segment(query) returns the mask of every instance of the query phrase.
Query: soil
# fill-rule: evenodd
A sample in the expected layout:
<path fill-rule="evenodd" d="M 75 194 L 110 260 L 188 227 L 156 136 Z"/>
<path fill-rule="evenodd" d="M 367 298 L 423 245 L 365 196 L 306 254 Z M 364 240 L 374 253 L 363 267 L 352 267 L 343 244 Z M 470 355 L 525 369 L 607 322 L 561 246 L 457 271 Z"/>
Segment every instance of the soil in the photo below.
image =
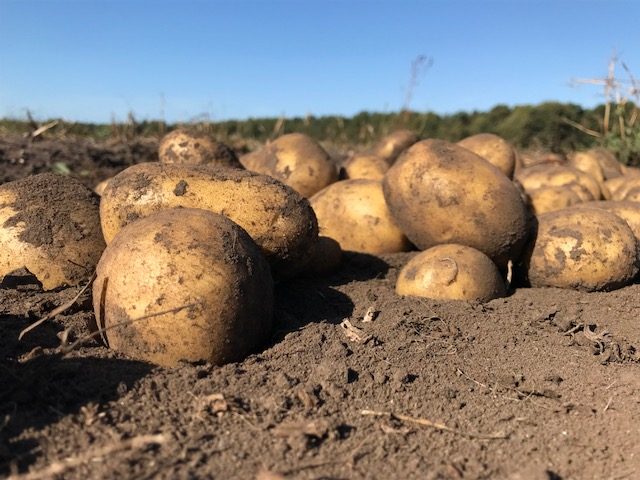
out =
<path fill-rule="evenodd" d="M 297 479 L 406 478 L 451 479 L 504 478 L 525 480 L 640 478 L 640 365 L 638 317 L 640 310 L 640 284 L 603 294 L 554 289 L 516 289 L 510 296 L 483 304 L 402 298 L 393 293 L 398 271 L 415 253 L 375 256 L 347 253 L 341 269 L 330 277 L 294 279 L 276 286 L 275 328 L 269 343 L 243 361 L 219 367 L 200 362 L 167 369 L 130 359 L 101 345 L 97 339 L 87 339 L 87 323 L 94 320 L 89 294 L 83 294 L 74 306 L 17 341 L 21 329 L 76 296 L 80 287 L 44 292 L 25 271 L 5 278 L 0 291 L 0 475 L 30 475 L 23 478 L 52 478 L 56 472 L 69 479 L 104 478 L 200 478 Z M 3 178 L 18 177 L 17 171 L 2 170 Z M 27 164 L 22 176 L 33 172 L 33 165 Z"/>

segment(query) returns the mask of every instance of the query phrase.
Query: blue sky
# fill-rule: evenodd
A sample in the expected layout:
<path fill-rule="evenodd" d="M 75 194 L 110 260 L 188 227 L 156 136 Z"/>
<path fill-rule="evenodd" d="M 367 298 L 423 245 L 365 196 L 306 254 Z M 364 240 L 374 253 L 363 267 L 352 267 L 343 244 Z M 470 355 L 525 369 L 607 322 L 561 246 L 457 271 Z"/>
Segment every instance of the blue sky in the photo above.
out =
<path fill-rule="evenodd" d="M 568 101 L 590 106 L 602 101 L 595 86 L 570 87 L 571 78 L 604 76 L 613 49 L 640 77 L 640 0 L 548 0 L 482 1 L 478 0 L 402 1 L 345 0 L 341 1 L 196 1 L 0 0 L 0 116 L 23 117 L 28 107 L 38 118 L 60 117 L 71 120 L 108 122 L 113 117 L 122 121 L 130 110 L 139 118 L 162 118 L 171 122 L 205 118 L 213 120 L 284 115 L 290 116 L 334 114 L 351 115 L 360 111 L 396 111 L 404 105 L 412 60 L 423 53 L 433 59 L 433 66 L 421 76 L 410 105 L 413 110 L 447 113 L 463 110 L 485 110 L 497 104 L 527 104 L 550 100 Z"/>

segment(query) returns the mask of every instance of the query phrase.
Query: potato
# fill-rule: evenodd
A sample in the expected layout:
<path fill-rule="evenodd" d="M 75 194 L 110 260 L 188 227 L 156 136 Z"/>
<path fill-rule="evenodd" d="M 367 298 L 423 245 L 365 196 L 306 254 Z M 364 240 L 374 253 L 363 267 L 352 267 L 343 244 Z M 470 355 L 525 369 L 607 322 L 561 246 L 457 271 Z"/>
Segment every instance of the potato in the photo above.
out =
<path fill-rule="evenodd" d="M 580 206 L 548 213 L 538 217 L 537 235 L 529 248 L 529 252 L 525 259 L 525 266 L 531 287 L 554 287 L 589 291 L 610 290 L 621 287 L 631 282 L 638 272 L 638 256 L 636 239 L 628 224 L 612 212 L 590 207 Z"/>
<path fill-rule="evenodd" d="M 309 197 L 337 180 L 337 169 L 325 150 L 316 142 L 305 134 L 294 133 L 284 135 L 260 149 L 245 155 L 241 157 L 240 161 L 246 169 L 273 177 L 289 186 L 305 197 Z"/>
<path fill-rule="evenodd" d="M 108 179 L 103 180 L 97 184 L 94 188 L 94 192 L 99 196 L 103 196 L 102 195 L 110 178 L 106 178 Z"/>
<path fill-rule="evenodd" d="M 475 153 L 486 160 L 504 173 L 507 177 L 512 178 L 514 173 L 516 158 L 516 150 L 505 140 L 497 135 L 486 133 L 483 133 L 467 137 L 456 143 L 459 145 Z"/>
<path fill-rule="evenodd" d="M 612 152 L 603 148 L 594 148 L 587 151 L 588 153 L 596 158 L 602 170 L 605 180 L 611 179 L 623 175 L 623 166 Z"/>
<path fill-rule="evenodd" d="M 396 284 L 396 291 L 398 295 L 422 297 L 441 300 L 462 300 L 486 302 L 506 295 L 505 282 L 501 277 L 497 267 L 485 254 L 471 247 L 453 244 L 442 244 L 430 248 L 413 257 L 401 270 Z"/>
<path fill-rule="evenodd" d="M 320 236 L 315 246 L 311 251 L 310 256 L 310 260 L 305 268 L 305 274 L 323 276 L 333 273 L 339 268 L 342 261 L 342 250 L 339 243 L 334 239 L 324 236 Z"/>
<path fill-rule="evenodd" d="M 391 133 L 384 137 L 373 147 L 372 152 L 373 154 L 382 158 L 390 164 L 393 164 L 401 153 L 417 142 L 418 142 L 419 138 L 413 131 L 402 129 Z"/>
<path fill-rule="evenodd" d="M 270 177 L 243 170 L 219 167 L 178 165 L 164 165 L 157 163 L 147 163 L 132 166 L 115 176 L 108 184 L 101 199 L 100 210 L 102 230 L 108 244 L 120 229 L 129 223 L 163 209 L 179 207 L 204 209 L 227 216 L 247 231 L 263 251 L 274 270 L 274 275 L 279 278 L 293 275 L 302 269 L 307 259 L 309 250 L 317 240 L 317 221 L 308 201 L 288 187 Z"/>
<path fill-rule="evenodd" d="M 18 269 L 25 268 L 39 280 L 46 291 L 66 285 L 75 286 L 89 280 L 105 247 L 100 228 L 98 197 L 78 181 L 70 177 L 44 173 L 0 185 L 0 278 Z"/>
<path fill-rule="evenodd" d="M 242 168 L 242 167 L 235 153 L 230 147 L 223 143 L 216 141 L 204 134 L 196 133 L 181 129 L 177 129 L 165 135 L 160 141 L 158 154 L 160 162 L 166 164 L 182 164 L 199 165 L 210 164 L 227 167 Z"/>
<path fill-rule="evenodd" d="M 371 154 L 359 154 L 352 157 L 345 162 L 341 168 L 341 173 L 340 177 L 343 179 L 364 179 L 381 181 L 389 168 L 389 164 L 382 158 Z"/>
<path fill-rule="evenodd" d="M 627 199 L 629 192 L 639 187 L 640 187 L 640 176 L 628 176 L 626 175 L 620 178 L 624 179 L 616 184 L 613 184 L 617 187 L 611 192 L 611 198 L 614 200 L 623 200 Z M 607 185 L 611 186 L 613 182 L 608 180 Z"/>
<path fill-rule="evenodd" d="M 520 183 L 527 192 L 546 186 L 561 186 L 573 183 L 577 183 L 582 185 L 587 188 L 595 200 L 601 199 L 602 195 L 599 183 L 592 177 L 586 173 L 569 166 L 556 164 L 542 164 L 520 170 L 514 179 Z"/>
<path fill-rule="evenodd" d="M 626 222 L 629 226 L 640 243 L 640 203 L 633 201 L 598 201 L 596 202 L 591 202 L 586 205 L 585 206 L 607 210 L 615 214 Z"/>
<path fill-rule="evenodd" d="M 636 187 L 629 189 L 626 193 L 623 198 L 621 199 L 625 201 L 640 202 L 640 186 L 636 186 Z"/>
<path fill-rule="evenodd" d="M 522 169 L 525 169 L 536 165 L 547 164 L 566 164 L 566 158 L 561 154 L 552 152 L 530 151 L 525 152 L 520 152 L 518 156 Z"/>
<path fill-rule="evenodd" d="M 588 151 L 582 152 L 574 152 L 569 155 L 568 162 L 570 166 L 590 175 L 593 178 L 601 185 L 605 179 L 602 168 L 598 159 L 592 152 Z"/>
<path fill-rule="evenodd" d="M 273 283 L 267 262 L 254 242 L 244 230 L 224 216 L 198 209 L 169 209 L 154 214 L 124 227 L 108 246 L 99 262 L 93 289 L 93 301 L 97 327 L 104 328 L 103 337 L 111 348 L 132 357 L 165 366 L 174 366 L 180 361 L 207 361 L 218 364 L 241 360 L 267 339 L 271 330 L 273 306 Z"/>
<path fill-rule="evenodd" d="M 342 250 L 347 250 L 374 254 L 400 252 L 409 249 L 409 244 L 405 236 L 395 223 L 385 202 L 381 181 L 359 179 L 357 180 L 346 180 L 335 183 L 313 196 L 310 201 L 318 220 L 320 234 L 332 238 L 338 242 Z"/>
<path fill-rule="evenodd" d="M 547 187 L 542 187 L 528 192 L 528 203 L 533 213 L 537 215 L 566 208 L 584 202 L 576 191 L 566 186 L 551 186 Z"/>
<path fill-rule="evenodd" d="M 605 180 L 602 185 L 603 194 L 607 200 L 612 199 L 616 194 L 617 190 L 625 184 L 630 178 L 626 176 L 621 176 Z"/>
<path fill-rule="evenodd" d="M 426 140 L 417 143 L 407 150 L 388 171 L 383 182 L 384 194 L 393 217 L 412 243 L 423 250 L 442 243 L 457 243 L 475 248 L 486 254 L 501 268 L 505 268 L 509 260 L 517 259 L 528 235 L 527 213 L 526 208 L 517 188 L 502 172 L 485 160 L 465 148 L 440 140 Z"/>

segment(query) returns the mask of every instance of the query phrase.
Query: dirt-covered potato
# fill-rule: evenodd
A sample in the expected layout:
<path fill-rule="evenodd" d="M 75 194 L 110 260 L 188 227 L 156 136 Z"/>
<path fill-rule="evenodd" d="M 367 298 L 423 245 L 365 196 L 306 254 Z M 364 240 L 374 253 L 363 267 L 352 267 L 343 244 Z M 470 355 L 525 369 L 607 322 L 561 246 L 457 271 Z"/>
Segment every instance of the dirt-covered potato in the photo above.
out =
<path fill-rule="evenodd" d="M 588 174 L 598 182 L 601 184 L 604 182 L 605 178 L 603 170 L 597 157 L 590 151 L 582 151 L 578 152 L 572 152 L 568 157 L 568 165 Z"/>
<path fill-rule="evenodd" d="M 100 205 L 101 224 L 105 239 L 108 244 L 120 229 L 129 223 L 163 209 L 179 207 L 204 209 L 227 216 L 247 231 L 266 255 L 278 278 L 293 275 L 302 269 L 307 259 L 309 250 L 317 240 L 317 221 L 308 201 L 290 188 L 270 177 L 243 170 L 219 167 L 178 165 L 165 165 L 157 163 L 147 163 L 132 166 L 115 176 L 108 184 L 103 194 Z"/>
<path fill-rule="evenodd" d="M 623 166 L 612 152 L 604 148 L 598 148 L 594 148 L 587 151 L 588 153 L 596 158 L 602 170 L 605 180 L 615 178 L 624 174 Z"/>
<path fill-rule="evenodd" d="M 342 166 L 340 170 L 340 177 L 343 179 L 364 179 L 381 181 L 389 168 L 389 164 L 385 160 L 378 156 L 370 154 L 357 154 L 347 160 Z"/>
<path fill-rule="evenodd" d="M 581 206 L 548 213 L 538 217 L 537 233 L 525 258 L 525 266 L 531 287 L 555 287 L 588 291 L 611 290 L 628 284 L 638 272 L 638 255 L 636 238 L 628 224 L 614 213 L 593 207 Z"/>
<path fill-rule="evenodd" d="M 110 347 L 131 357 L 173 367 L 180 361 L 208 361 L 218 364 L 241 360 L 267 339 L 271 328 L 273 305 L 273 283 L 267 261 L 248 234 L 228 218 L 201 209 L 168 209 L 145 218 L 124 227 L 108 246 L 99 262 L 93 289 L 93 300 L 97 327 L 104 329 L 102 336 Z"/>
<path fill-rule="evenodd" d="M 216 141 L 204 134 L 191 132 L 183 129 L 177 129 L 165 135 L 160 141 L 158 153 L 159 161 L 166 164 L 180 164 L 199 165 L 210 164 L 235 168 L 243 168 L 234 151 L 224 143 Z"/>
<path fill-rule="evenodd" d="M 498 135 L 487 133 L 483 133 L 464 138 L 457 143 L 459 145 L 475 153 L 491 163 L 504 173 L 508 177 L 512 179 L 516 162 L 516 151 L 509 143 Z"/>
<path fill-rule="evenodd" d="M 627 200 L 630 192 L 636 189 L 640 188 L 640 176 L 626 176 L 620 177 L 623 180 L 618 183 L 614 184 L 615 188 L 611 193 L 611 199 L 616 200 Z M 611 186 L 616 178 L 607 182 L 608 185 Z"/>
<path fill-rule="evenodd" d="M 330 274 L 337 270 L 340 266 L 342 259 L 342 250 L 339 243 L 334 239 L 324 236 L 320 236 L 310 254 L 310 259 L 305 268 L 305 273 L 309 275 L 317 275 L 321 276 Z"/>
<path fill-rule="evenodd" d="M 413 257 L 402 269 L 399 274 L 396 285 L 396 293 L 400 295 L 423 297 L 441 300 L 463 300 L 484 302 L 507 295 L 505 285 L 495 264 L 485 254 L 471 247 L 453 244 L 442 244 L 430 248 Z"/>
<path fill-rule="evenodd" d="M 327 153 L 315 140 L 304 134 L 293 133 L 284 135 L 260 149 L 242 156 L 240 161 L 246 169 L 272 177 L 288 185 L 305 197 L 309 197 L 337 180 L 337 168 Z"/>
<path fill-rule="evenodd" d="M 318 220 L 320 234 L 332 238 L 338 242 L 342 250 L 346 250 L 373 254 L 398 252 L 407 250 L 410 246 L 405 236 L 395 222 L 390 213 L 384 198 L 381 182 L 373 180 L 346 180 L 335 183 L 313 196 L 310 200 Z"/>
<path fill-rule="evenodd" d="M 527 193 L 528 199 L 528 204 L 535 215 L 541 215 L 541 214 L 566 208 L 584 202 L 584 201 L 576 191 L 568 186 L 549 186 L 533 190 Z"/>
<path fill-rule="evenodd" d="M 105 245 L 100 228 L 98 196 L 78 181 L 70 177 L 44 173 L 0 185 L 0 278 L 18 269 L 25 268 L 39 280 L 46 291 L 65 285 L 74 286 L 86 281 L 91 277 Z"/>
<path fill-rule="evenodd" d="M 607 200 L 612 199 L 617 195 L 617 190 L 623 186 L 630 178 L 626 176 L 621 176 L 605 180 L 602 185 L 603 194 Z"/>
<path fill-rule="evenodd" d="M 393 164 L 401 153 L 407 149 L 412 145 L 419 141 L 418 135 L 414 132 L 410 130 L 402 129 L 393 132 L 380 139 L 377 144 L 373 147 L 372 152 L 375 155 L 382 158 L 390 164 Z"/>
<path fill-rule="evenodd" d="M 582 171 L 567 165 L 553 164 L 542 164 L 520 170 L 514 178 L 528 192 L 540 188 L 550 186 L 562 186 L 574 183 L 582 184 L 587 189 L 595 200 L 601 199 L 602 195 L 600 185 L 597 180 L 590 175 Z"/>
<path fill-rule="evenodd" d="M 400 157 L 387 173 L 383 182 L 385 198 L 393 216 L 410 241 L 420 249 L 426 249 L 442 243 L 455 243 L 473 247 L 488 255 L 500 268 L 505 268 L 509 260 L 517 260 L 528 234 L 527 211 L 518 189 L 501 171 L 479 156 L 460 146 L 441 140 L 426 140 L 415 144 Z"/>
<path fill-rule="evenodd" d="M 586 206 L 607 210 L 615 214 L 619 217 L 626 221 L 629 226 L 640 243 L 640 203 L 633 201 L 598 201 L 588 203 Z"/>

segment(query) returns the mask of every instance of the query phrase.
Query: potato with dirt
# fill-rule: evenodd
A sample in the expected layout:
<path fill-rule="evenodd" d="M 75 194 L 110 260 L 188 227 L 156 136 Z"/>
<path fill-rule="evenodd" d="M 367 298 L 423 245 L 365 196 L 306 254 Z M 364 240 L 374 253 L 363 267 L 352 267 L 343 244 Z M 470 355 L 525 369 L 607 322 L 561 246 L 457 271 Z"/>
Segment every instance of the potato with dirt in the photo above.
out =
<path fill-rule="evenodd" d="M 160 142 L 158 152 L 159 162 L 167 164 L 177 164 L 200 165 L 208 164 L 226 167 L 239 168 L 243 168 L 238 159 L 237 155 L 230 147 L 223 143 L 214 140 L 209 136 L 205 134 L 192 132 L 184 129 L 176 129 L 164 136 Z"/>
<path fill-rule="evenodd" d="M 507 295 L 505 284 L 496 265 L 483 253 L 473 248 L 461 245 L 451 244 L 442 244 L 430 248 L 413 257 L 400 271 L 396 284 L 396 291 L 397 295 L 422 297 L 440 300 L 461 300 L 485 302 Z"/>
<path fill-rule="evenodd" d="M 553 287 L 587 291 L 612 290 L 626 285 L 631 282 L 638 272 L 638 251 L 636 237 L 627 223 L 612 212 L 593 207 L 579 206 L 544 214 L 538 217 L 537 232 L 529 247 L 525 260 L 525 267 L 531 287 Z"/>
<path fill-rule="evenodd" d="M 290 276 L 302 270 L 308 258 L 308 253 L 317 240 L 318 231 L 316 217 L 308 201 L 290 188 L 273 178 L 244 170 L 220 167 L 181 165 L 165 165 L 158 163 L 147 163 L 132 166 L 115 176 L 105 188 L 100 204 L 100 215 L 105 240 L 109 243 L 124 226 L 158 211 L 170 208 L 198 208 L 225 215 L 245 229 L 264 252 L 278 278 Z"/>
<path fill-rule="evenodd" d="M 513 146 L 500 136 L 489 133 L 482 133 L 473 135 L 460 140 L 457 144 L 477 154 L 502 171 L 508 178 L 512 178 L 515 170 L 517 154 Z"/>
<path fill-rule="evenodd" d="M 508 261 L 518 259 L 529 232 L 528 215 L 525 205 L 516 186 L 497 168 L 471 151 L 457 145 L 441 140 L 426 140 L 415 144 L 400 157 L 387 173 L 383 182 L 384 195 L 393 217 L 412 243 L 423 250 L 439 244 L 454 243 L 476 248 L 487 255 L 502 269 L 506 268 Z"/>
<path fill-rule="evenodd" d="M 332 238 L 338 242 L 342 250 L 346 250 L 374 254 L 400 252 L 409 249 L 410 245 L 405 235 L 397 225 L 392 217 L 384 198 L 381 181 L 360 179 L 339 181 L 322 190 L 310 199 L 313 208 L 317 216 L 320 234 Z"/>
<path fill-rule="evenodd" d="M 371 153 L 384 159 L 389 165 L 393 164 L 400 155 L 404 151 L 414 144 L 419 141 L 418 135 L 413 131 L 405 129 L 397 130 L 381 138 L 372 149 Z"/>
<path fill-rule="evenodd" d="M 251 237 L 241 228 L 226 217 L 203 210 L 186 208 L 161 211 L 124 227 L 108 246 L 98 264 L 93 289 L 93 299 L 96 324 L 101 330 L 102 337 L 109 347 L 130 357 L 166 366 L 175 366 L 181 361 L 207 361 L 218 365 L 243 359 L 268 338 L 271 330 L 273 307 L 273 283 L 268 263 Z"/>
<path fill-rule="evenodd" d="M 626 221 L 629 226 L 640 243 L 640 203 L 633 201 L 620 201 L 608 200 L 606 201 L 589 202 L 586 206 L 590 207 L 603 209 L 612 212 L 625 221 Z"/>
<path fill-rule="evenodd" d="M 387 161 L 376 155 L 363 153 L 365 154 L 357 154 L 346 160 L 340 169 L 340 179 L 364 179 L 381 181 L 390 167 Z"/>
<path fill-rule="evenodd" d="M 336 167 L 329 155 L 315 140 L 304 134 L 293 133 L 281 136 L 266 145 L 262 148 L 242 156 L 239 160 L 246 169 L 275 178 L 294 189 L 303 196 L 308 198 L 338 179 Z"/>
<path fill-rule="evenodd" d="M 571 185 L 559 186 L 548 186 L 535 189 L 527 192 L 527 203 L 533 214 L 537 215 L 570 207 L 581 203 L 593 201 L 593 198 L 588 191 L 578 184 L 573 184 L 574 189 Z M 581 196 L 582 192 L 586 196 Z"/>
<path fill-rule="evenodd" d="M 100 227 L 99 208 L 99 197 L 76 179 L 51 173 L 43 173 L 0 185 L 0 279 L 18 269 L 25 268 L 39 280 L 46 291 L 66 285 L 73 287 L 89 280 L 105 247 Z"/>

